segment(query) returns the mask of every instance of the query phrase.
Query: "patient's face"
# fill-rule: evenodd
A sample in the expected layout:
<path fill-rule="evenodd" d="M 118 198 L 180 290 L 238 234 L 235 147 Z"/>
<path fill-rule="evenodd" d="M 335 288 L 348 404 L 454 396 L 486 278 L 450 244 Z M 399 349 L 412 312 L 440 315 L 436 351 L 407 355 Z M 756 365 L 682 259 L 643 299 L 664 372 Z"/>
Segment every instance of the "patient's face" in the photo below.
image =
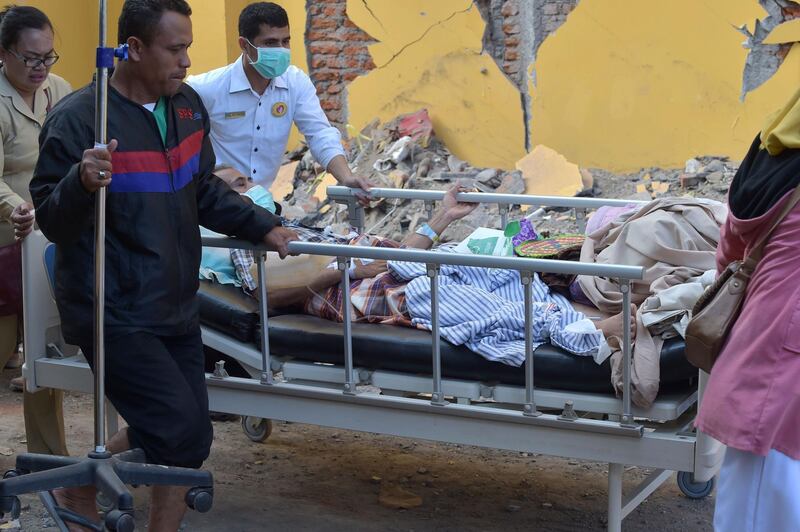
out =
<path fill-rule="evenodd" d="M 224 181 L 235 191 L 241 194 L 243 194 L 255 186 L 255 184 L 251 178 L 243 175 L 242 172 L 232 168 L 227 168 L 215 171 L 215 175 Z"/>

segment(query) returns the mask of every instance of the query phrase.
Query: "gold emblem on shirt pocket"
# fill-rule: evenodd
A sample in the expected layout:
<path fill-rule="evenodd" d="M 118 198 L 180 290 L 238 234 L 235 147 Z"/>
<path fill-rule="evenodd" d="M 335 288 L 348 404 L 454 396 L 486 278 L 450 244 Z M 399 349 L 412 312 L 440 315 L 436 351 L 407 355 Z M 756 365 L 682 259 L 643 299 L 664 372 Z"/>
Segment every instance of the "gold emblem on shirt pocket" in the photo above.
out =
<path fill-rule="evenodd" d="M 239 111 L 235 112 L 229 112 L 225 113 L 224 117 L 226 120 L 231 119 L 233 119 L 244 118 L 246 115 L 245 111 Z"/>
<path fill-rule="evenodd" d="M 273 105 L 271 110 L 273 117 L 282 117 L 287 113 L 288 107 L 285 102 L 278 102 Z"/>

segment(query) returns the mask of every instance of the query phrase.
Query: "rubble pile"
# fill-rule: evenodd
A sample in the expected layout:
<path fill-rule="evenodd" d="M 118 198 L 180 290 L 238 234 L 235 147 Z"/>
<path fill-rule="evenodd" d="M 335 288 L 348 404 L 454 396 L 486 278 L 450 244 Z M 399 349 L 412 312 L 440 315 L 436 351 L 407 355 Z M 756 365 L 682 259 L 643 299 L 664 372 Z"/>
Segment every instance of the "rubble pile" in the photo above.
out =
<path fill-rule="evenodd" d="M 367 177 L 378 187 L 432 190 L 444 190 L 457 183 L 477 191 L 516 194 L 561 195 L 648 200 L 669 196 L 699 196 L 723 201 L 739 165 L 726 157 L 706 156 L 689 159 L 683 170 L 652 168 L 629 174 L 614 174 L 603 170 L 579 168 L 550 148 L 539 146 L 517 163 L 515 170 L 475 167 L 455 156 L 436 136 L 427 110 L 401 116 L 385 124 L 375 120 L 360 132 L 351 131 L 347 155 L 354 174 Z M 347 219 L 347 208 L 328 199 L 326 193 L 327 186 L 337 184 L 334 178 L 316 163 L 308 149 L 304 146 L 286 155 L 280 172 L 271 190 L 284 209 L 283 215 L 309 225 L 343 227 Z M 376 200 L 365 210 L 365 228 L 367 232 L 399 240 L 428 220 L 423 201 L 401 200 Z M 509 211 L 509 221 L 526 215 L 541 230 L 556 232 L 575 232 L 578 228 L 573 212 L 566 209 L 528 209 L 515 206 Z M 445 241 L 461 241 L 478 227 L 500 227 L 500 215 L 496 205 L 482 204 L 469 216 L 453 224 L 443 236 Z"/>
<path fill-rule="evenodd" d="M 726 195 L 732 180 L 738 170 L 740 163 L 731 161 L 726 157 L 719 157 L 707 156 L 690 159 L 686 162 L 685 168 L 679 179 L 681 188 L 696 191 L 696 196 L 711 197 L 721 194 Z"/>
<path fill-rule="evenodd" d="M 526 192 L 526 184 L 521 171 L 474 167 L 452 154 L 435 135 L 427 111 L 423 111 L 398 117 L 385 125 L 375 121 L 350 140 L 348 159 L 355 174 L 368 177 L 377 187 L 434 190 L 444 190 L 457 183 L 472 189 L 487 192 L 521 194 Z M 286 216 L 298 218 L 304 223 L 317 226 L 335 225 L 344 221 L 347 215 L 345 207 L 334 203 L 325 197 L 325 188 L 336 182 L 313 159 L 309 151 L 300 151 L 286 155 L 286 163 L 299 160 L 293 175 L 292 192 L 283 200 Z M 383 200 L 373 202 L 370 208 L 366 209 L 365 228 L 368 232 L 399 240 L 419 227 L 427 218 L 424 202 L 407 200 Z M 467 217 L 451 226 L 445 236 L 447 240 L 461 240 L 478 227 L 499 227 L 500 215 L 496 206 L 482 205 Z M 519 216 L 519 207 L 513 210 Z"/>

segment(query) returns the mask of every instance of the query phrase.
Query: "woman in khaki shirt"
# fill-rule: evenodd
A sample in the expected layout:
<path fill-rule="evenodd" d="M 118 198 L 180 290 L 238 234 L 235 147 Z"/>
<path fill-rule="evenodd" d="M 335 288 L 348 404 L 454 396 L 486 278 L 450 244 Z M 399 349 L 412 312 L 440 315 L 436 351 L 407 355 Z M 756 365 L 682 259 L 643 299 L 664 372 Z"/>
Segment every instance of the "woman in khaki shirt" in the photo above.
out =
<path fill-rule="evenodd" d="M 71 92 L 71 86 L 63 79 L 50 73 L 50 68 L 58 59 L 54 46 L 53 26 L 46 15 L 35 7 L 13 6 L 0 12 L 0 116 L 0 133 L 2 140 L 0 147 L 0 247 L 12 244 L 18 239 L 24 239 L 32 230 L 34 221 L 29 186 L 39 154 L 38 136 L 48 111 L 62 98 Z M 34 394 L 25 394 L 24 404 L 28 449 L 32 452 L 56 454 L 66 454 L 64 435 L 61 392 L 47 390 Z M 0 371 L 17 349 L 19 322 L 17 315 L 0 316 Z"/>

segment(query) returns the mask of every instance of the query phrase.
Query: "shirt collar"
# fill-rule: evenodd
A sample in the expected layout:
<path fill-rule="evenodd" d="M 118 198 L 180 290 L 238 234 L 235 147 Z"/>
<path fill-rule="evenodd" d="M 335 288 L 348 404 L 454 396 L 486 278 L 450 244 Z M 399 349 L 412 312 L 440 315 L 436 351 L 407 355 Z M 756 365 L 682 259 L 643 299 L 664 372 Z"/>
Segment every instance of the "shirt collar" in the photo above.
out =
<path fill-rule="evenodd" d="M 229 92 L 232 93 L 248 90 L 252 90 L 249 81 L 246 76 L 244 68 L 244 57 L 240 56 L 239 60 L 237 60 L 232 70 L 230 80 Z"/>
<path fill-rule="evenodd" d="M 19 93 L 13 86 L 7 78 L 4 71 L 0 70 L 0 95 L 11 98 L 12 103 L 18 112 L 38 122 L 42 123 L 46 114 L 47 98 L 45 91 L 50 88 L 50 79 L 48 74 L 43 83 L 36 91 L 35 104 L 36 111 L 39 111 L 39 116 L 35 115 L 24 101 Z"/>
<path fill-rule="evenodd" d="M 247 78 L 244 67 L 244 56 L 242 55 L 236 62 L 232 70 L 229 87 L 229 92 L 232 93 L 248 90 L 252 90 L 249 80 Z M 285 89 L 289 89 L 288 78 L 288 70 L 287 72 L 278 77 L 273 79 L 271 85 L 275 85 L 275 88 Z"/>
<path fill-rule="evenodd" d="M 276 88 L 285 89 L 289 89 L 288 80 L 288 69 L 285 73 L 278 77 L 273 79 L 272 82 Z"/>

